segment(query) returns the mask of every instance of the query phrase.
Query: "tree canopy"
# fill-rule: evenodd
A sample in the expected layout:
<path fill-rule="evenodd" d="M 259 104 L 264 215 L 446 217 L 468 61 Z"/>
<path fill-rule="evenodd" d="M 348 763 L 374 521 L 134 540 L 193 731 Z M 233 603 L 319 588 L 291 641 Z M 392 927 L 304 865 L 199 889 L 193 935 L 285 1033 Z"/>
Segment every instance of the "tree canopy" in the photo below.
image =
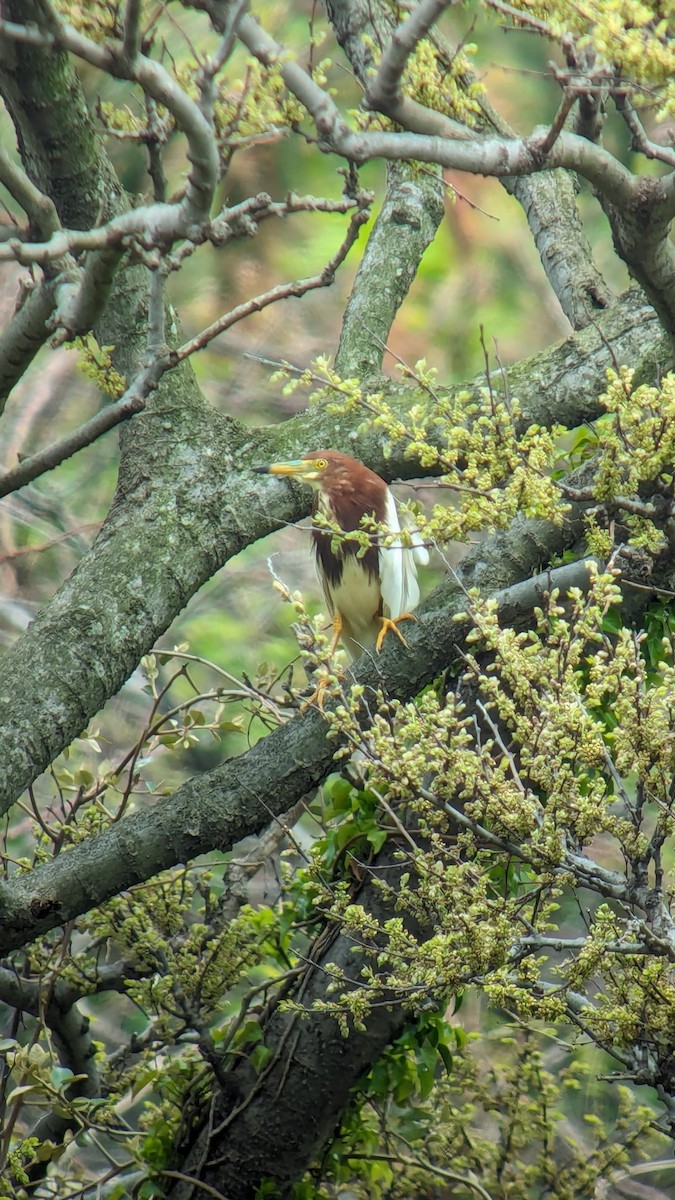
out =
<path fill-rule="evenodd" d="M 675 923 L 672 915 L 675 687 L 675 255 L 675 13 L 670 3 L 472 0 L 330 0 L 290 6 L 244 0 L 95 0 L 5 0 L 0 9 L 2 333 L 0 337 L 2 585 L 0 703 L 3 753 L 0 1003 L 2 1030 L 0 1197 L 123 1197 L 483 1197 L 493 1200 L 667 1195 L 675 1127 Z M 401 488 L 406 518 L 435 555 L 415 624 L 350 666 L 333 650 L 308 569 L 308 489 L 252 470 L 321 447 L 346 451 Z M 363 554 L 384 535 L 369 522 L 348 534 Z M 308 700 L 320 680 L 324 707 Z"/>

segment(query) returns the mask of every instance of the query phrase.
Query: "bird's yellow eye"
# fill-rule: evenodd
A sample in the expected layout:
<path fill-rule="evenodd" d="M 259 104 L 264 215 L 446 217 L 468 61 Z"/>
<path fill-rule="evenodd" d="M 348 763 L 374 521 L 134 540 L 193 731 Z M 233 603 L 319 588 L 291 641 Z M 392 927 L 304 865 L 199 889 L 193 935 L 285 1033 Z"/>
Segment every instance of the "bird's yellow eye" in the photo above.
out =
<path fill-rule="evenodd" d="M 314 467 L 319 470 L 324 470 L 328 467 L 328 462 L 325 458 L 322 458 L 314 460 Z"/>

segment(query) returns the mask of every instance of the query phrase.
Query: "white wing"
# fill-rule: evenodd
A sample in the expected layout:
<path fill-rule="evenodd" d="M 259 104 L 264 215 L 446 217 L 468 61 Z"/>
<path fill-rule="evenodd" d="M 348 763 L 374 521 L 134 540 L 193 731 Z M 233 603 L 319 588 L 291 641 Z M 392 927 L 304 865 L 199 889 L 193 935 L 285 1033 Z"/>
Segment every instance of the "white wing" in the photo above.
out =
<path fill-rule="evenodd" d="M 379 552 L 380 576 L 384 615 L 395 619 L 405 613 L 412 612 L 419 602 L 420 594 L 417 578 L 416 563 L 425 564 L 428 560 L 428 553 L 418 532 L 412 532 L 413 547 L 410 548 L 395 544 L 389 547 L 381 547 Z M 395 501 L 391 492 L 387 491 L 383 532 L 400 533 L 401 525 Z"/>
<path fill-rule="evenodd" d="M 402 527 L 410 532 L 413 549 L 412 554 L 415 564 L 425 566 L 429 564 L 429 553 L 427 548 L 424 544 L 422 535 L 419 530 L 415 527 L 413 518 L 408 513 L 402 513 L 400 519 Z"/>

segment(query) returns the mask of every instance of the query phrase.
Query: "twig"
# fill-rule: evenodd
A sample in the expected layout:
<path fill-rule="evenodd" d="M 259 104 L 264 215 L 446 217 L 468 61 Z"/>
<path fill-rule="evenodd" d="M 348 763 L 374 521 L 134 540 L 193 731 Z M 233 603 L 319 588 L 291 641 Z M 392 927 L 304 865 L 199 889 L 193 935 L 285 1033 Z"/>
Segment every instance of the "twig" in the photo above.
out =
<path fill-rule="evenodd" d="M 649 139 L 637 113 L 627 95 L 623 94 L 615 96 L 615 104 L 631 134 L 632 140 L 632 148 L 639 151 L 651 159 L 657 159 L 668 164 L 671 168 L 675 168 L 675 150 L 670 147 L 661 146 Z"/>
<path fill-rule="evenodd" d="M 417 1156 L 413 1158 L 396 1154 L 376 1153 L 354 1154 L 349 1155 L 350 1159 L 369 1161 L 383 1161 L 427 1172 L 449 1182 L 458 1183 L 475 1192 L 485 1200 L 493 1200 L 492 1196 L 475 1178 L 446 1169 Z"/>
<path fill-rule="evenodd" d="M 147 120 L 147 133 L 141 135 L 147 146 L 148 160 L 148 172 L 153 185 L 153 196 L 156 203 L 166 203 L 167 181 L 164 171 L 162 156 L 162 145 L 166 142 L 167 134 L 167 123 L 160 119 L 155 101 L 150 97 L 146 95 L 145 100 Z"/>
<path fill-rule="evenodd" d="M 210 61 L 206 63 L 202 69 L 202 74 L 213 78 L 222 68 L 232 54 L 237 36 L 237 29 L 240 19 L 249 7 L 249 0 L 237 0 L 229 12 L 222 31 L 222 40 L 216 53 Z"/>
<path fill-rule="evenodd" d="M 56 208 L 52 200 L 34 185 L 23 169 L 13 161 L 4 149 L 0 146 L 0 181 L 27 216 L 31 225 L 44 238 L 48 238 L 61 228 Z"/>
<path fill-rule="evenodd" d="M 140 27 L 140 21 L 142 9 L 142 0 L 126 0 L 124 19 L 123 53 L 131 65 L 140 51 L 141 42 Z"/>
<path fill-rule="evenodd" d="M 277 286 L 245 302 L 231 310 L 180 347 L 170 355 L 171 365 L 175 366 L 210 343 L 214 338 L 239 321 L 255 312 L 260 311 L 279 300 L 302 296 L 312 290 L 328 286 L 333 283 L 337 269 L 344 261 L 349 251 L 356 241 L 361 227 L 369 218 L 369 209 L 364 206 L 352 215 L 346 236 L 335 255 L 318 274 Z"/>
<path fill-rule="evenodd" d="M 161 377 L 168 368 L 168 360 L 162 359 L 155 362 L 134 381 L 120 400 L 106 407 L 77 429 L 50 446 L 29 457 L 0 477 L 0 497 L 4 497 L 24 486 L 69 458 L 79 450 L 91 444 L 103 434 L 144 409 L 147 398 L 156 387 Z"/>
<path fill-rule="evenodd" d="M 502 0 L 487 0 L 487 5 L 496 11 L 510 17 L 515 23 L 530 32 L 536 32 L 548 39 L 552 37 L 550 27 L 546 21 L 536 18 L 528 12 L 520 10 Z"/>
<path fill-rule="evenodd" d="M 40 553 L 81 534 L 86 531 L 99 529 L 102 521 L 94 521 L 84 523 L 53 537 L 42 543 L 18 547 L 0 555 L 0 564 L 13 561 L 18 558 L 35 553 Z"/>
<path fill-rule="evenodd" d="M 565 121 L 570 111 L 577 99 L 576 93 L 570 89 L 563 96 L 557 112 L 541 147 L 541 151 L 542 155 L 548 155 L 558 138 L 563 129 Z"/>
<path fill-rule="evenodd" d="M 186 1174 L 177 1170 L 165 1168 L 160 1168 L 157 1173 L 165 1177 L 174 1179 L 184 1183 L 189 1184 L 192 1190 L 199 1189 L 215 1200 L 227 1200 L 224 1194 L 215 1188 L 194 1176 Z"/>

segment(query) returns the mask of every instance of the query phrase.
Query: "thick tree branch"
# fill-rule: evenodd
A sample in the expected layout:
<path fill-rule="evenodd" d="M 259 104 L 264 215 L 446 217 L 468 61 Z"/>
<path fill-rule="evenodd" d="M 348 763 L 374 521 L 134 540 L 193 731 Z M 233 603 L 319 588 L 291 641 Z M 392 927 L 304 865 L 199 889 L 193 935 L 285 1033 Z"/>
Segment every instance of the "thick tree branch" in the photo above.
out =
<path fill-rule="evenodd" d="M 387 191 L 381 208 L 368 240 L 345 312 L 335 363 L 336 370 L 344 377 L 367 379 L 381 368 L 384 348 L 397 313 L 418 270 L 423 253 L 431 242 L 443 217 L 443 181 L 430 173 L 422 178 L 406 164 L 389 164 L 387 172 Z"/>
<path fill-rule="evenodd" d="M 571 175 L 562 171 L 545 171 L 529 177 L 501 180 L 503 187 L 518 199 L 526 216 L 546 274 L 565 314 L 574 330 L 584 328 L 612 303 L 614 298 L 595 265 L 577 208 L 575 181 Z"/>

